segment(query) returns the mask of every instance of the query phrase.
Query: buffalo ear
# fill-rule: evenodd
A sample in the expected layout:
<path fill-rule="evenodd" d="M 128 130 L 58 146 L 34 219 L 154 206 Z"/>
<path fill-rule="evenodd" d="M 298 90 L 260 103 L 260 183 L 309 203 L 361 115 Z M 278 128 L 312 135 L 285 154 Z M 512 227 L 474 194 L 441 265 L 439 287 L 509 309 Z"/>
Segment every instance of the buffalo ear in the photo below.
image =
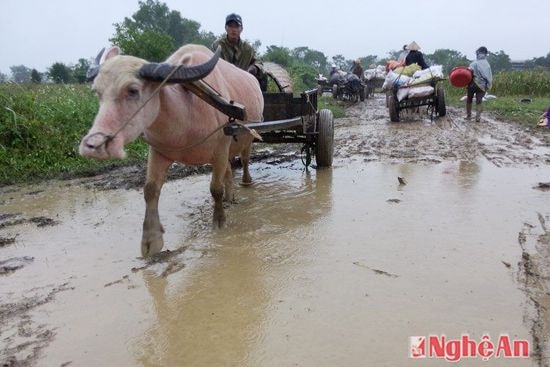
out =
<path fill-rule="evenodd" d="M 122 54 L 121 53 L 120 47 L 114 46 L 105 50 L 105 51 L 100 59 L 99 65 L 100 65 L 104 62 L 112 57 Z"/>
<path fill-rule="evenodd" d="M 100 50 L 94 61 L 92 65 L 90 65 L 87 71 L 86 76 L 87 81 L 93 81 L 97 75 L 99 71 L 100 67 L 106 60 L 110 58 L 121 54 L 121 51 L 119 47 L 114 46 L 107 49 L 104 48 Z"/>

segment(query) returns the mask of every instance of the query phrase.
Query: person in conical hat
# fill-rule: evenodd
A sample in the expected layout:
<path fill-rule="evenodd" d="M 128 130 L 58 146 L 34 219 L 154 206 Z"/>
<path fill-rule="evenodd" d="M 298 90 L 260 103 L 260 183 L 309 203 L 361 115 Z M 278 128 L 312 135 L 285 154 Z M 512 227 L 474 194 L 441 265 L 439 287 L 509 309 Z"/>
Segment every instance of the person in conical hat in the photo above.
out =
<path fill-rule="evenodd" d="M 407 47 L 408 53 L 405 59 L 405 63 L 407 66 L 411 64 L 416 63 L 423 69 L 427 69 L 429 67 L 425 61 L 422 52 L 418 51 L 420 50 L 420 46 L 414 41 L 407 45 Z"/>
<path fill-rule="evenodd" d="M 412 51 L 410 50 L 414 51 L 418 51 L 420 50 L 420 46 L 414 41 L 413 41 L 408 45 L 407 46 L 407 50 Z"/>

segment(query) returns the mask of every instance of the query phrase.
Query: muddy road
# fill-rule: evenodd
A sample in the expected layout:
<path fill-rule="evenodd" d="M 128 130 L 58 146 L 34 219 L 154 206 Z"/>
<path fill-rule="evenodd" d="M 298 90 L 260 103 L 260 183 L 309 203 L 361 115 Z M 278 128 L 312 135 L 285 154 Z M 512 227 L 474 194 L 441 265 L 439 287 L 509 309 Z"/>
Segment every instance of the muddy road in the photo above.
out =
<path fill-rule="evenodd" d="M 346 117 L 335 121 L 336 155 L 333 169 L 305 171 L 294 146 L 272 151 L 258 144 L 251 171 L 255 185 L 236 188 L 237 202 L 227 209 L 228 223 L 223 231 L 210 230 L 211 210 L 207 170 L 174 167 L 160 199 L 160 216 L 165 229 L 166 251 L 152 261 L 139 258 L 144 203 L 142 197 L 143 167 L 131 167 L 93 178 L 0 188 L 0 365 L 7 366 L 440 366 L 451 363 L 434 355 L 418 360 L 409 357 L 411 337 L 420 336 L 457 340 L 465 336 L 479 345 L 485 335 L 497 347 L 503 336 L 530 344 L 527 358 L 508 358 L 504 346 L 485 361 L 481 352 L 459 361 L 456 366 L 550 366 L 550 191 L 544 186 L 550 179 L 550 134 L 497 120 L 488 115 L 482 123 L 464 122 L 462 112 L 449 107 L 448 116 L 431 122 L 425 114 L 409 114 L 399 123 L 390 123 L 382 94 L 347 108 Z M 465 355 L 448 350 L 447 359 Z"/>

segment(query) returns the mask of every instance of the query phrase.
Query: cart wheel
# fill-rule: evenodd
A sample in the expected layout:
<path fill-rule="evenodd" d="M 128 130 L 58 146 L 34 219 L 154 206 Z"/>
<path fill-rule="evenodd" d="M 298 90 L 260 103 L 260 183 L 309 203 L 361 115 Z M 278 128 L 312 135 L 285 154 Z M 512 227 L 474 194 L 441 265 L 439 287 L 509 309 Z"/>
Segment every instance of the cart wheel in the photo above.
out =
<path fill-rule="evenodd" d="M 437 105 L 437 111 L 439 116 L 445 116 L 446 114 L 445 93 L 443 87 L 440 85 L 438 85 L 436 91 Z"/>
<path fill-rule="evenodd" d="M 387 96 L 387 103 L 389 111 L 390 119 L 393 122 L 398 122 L 400 121 L 398 107 L 398 103 L 395 99 L 394 95 L 389 93 Z"/>
<path fill-rule="evenodd" d="M 337 99 L 338 95 L 338 87 L 335 83 L 332 87 L 332 95 L 334 99 Z"/>
<path fill-rule="evenodd" d="M 315 155 L 316 161 L 318 167 L 328 167 L 332 166 L 334 146 L 334 122 L 333 113 L 327 109 L 321 109 L 318 116 L 317 127 L 318 133 L 316 143 Z"/>

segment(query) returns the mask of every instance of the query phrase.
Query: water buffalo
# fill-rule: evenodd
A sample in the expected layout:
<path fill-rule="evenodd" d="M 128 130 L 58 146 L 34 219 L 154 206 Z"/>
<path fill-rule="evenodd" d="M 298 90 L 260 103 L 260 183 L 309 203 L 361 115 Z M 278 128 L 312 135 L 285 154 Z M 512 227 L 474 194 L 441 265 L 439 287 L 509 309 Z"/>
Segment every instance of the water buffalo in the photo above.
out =
<path fill-rule="evenodd" d="M 229 159 L 240 154 L 243 165 L 242 181 L 246 184 L 251 182 L 248 165 L 250 151 L 253 135 L 249 133 L 234 138 L 224 135 L 222 129 L 216 130 L 228 121 L 228 117 L 189 91 L 185 83 L 201 79 L 223 96 L 244 106 L 247 121 L 262 121 L 263 97 L 258 83 L 255 77 L 223 60 L 219 60 L 207 47 L 196 45 L 184 45 L 162 64 L 153 64 L 136 57 L 121 55 L 118 48 L 111 48 L 100 55 L 94 77 L 93 87 L 99 99 L 99 109 L 90 130 L 80 143 L 80 155 L 96 159 L 125 158 L 124 145 L 141 136 L 150 144 L 144 195 L 146 205 L 141 246 L 142 255 L 147 256 L 159 253 L 163 246 L 163 228 L 159 220 L 158 201 L 168 169 L 173 162 L 180 162 L 188 165 L 211 164 L 212 168 L 210 191 L 214 201 L 213 227 L 222 227 L 226 219 L 222 200 L 231 200 L 233 177 Z M 168 82 L 158 89 L 164 76 L 170 76 Z"/>

